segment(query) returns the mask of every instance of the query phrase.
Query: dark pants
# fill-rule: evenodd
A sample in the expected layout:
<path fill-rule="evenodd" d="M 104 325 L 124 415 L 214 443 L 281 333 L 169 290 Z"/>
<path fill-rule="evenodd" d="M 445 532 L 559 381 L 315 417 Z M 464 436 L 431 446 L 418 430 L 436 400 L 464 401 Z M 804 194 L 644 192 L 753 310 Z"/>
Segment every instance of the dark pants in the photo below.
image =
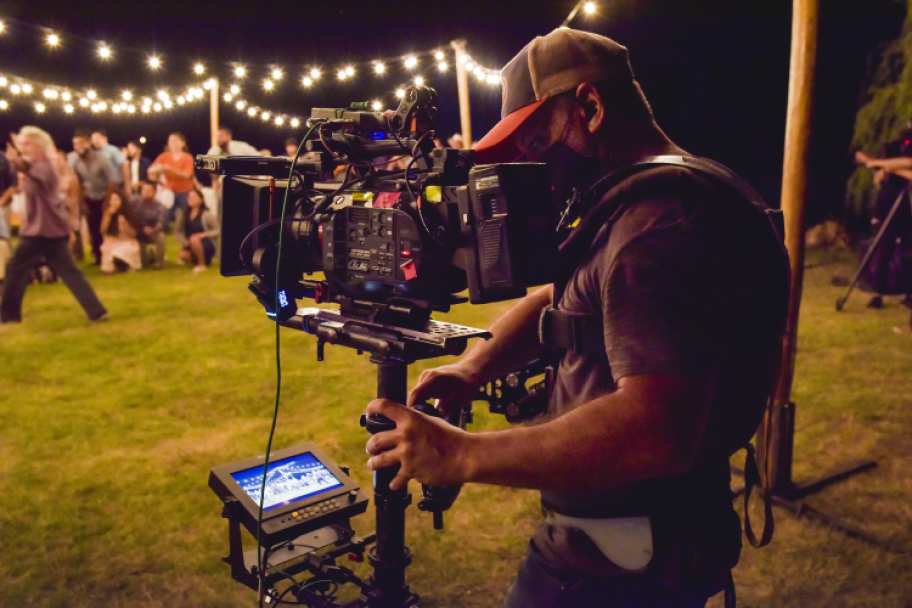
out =
<path fill-rule="evenodd" d="M 165 224 L 165 232 L 170 234 L 170 225 L 175 221 L 177 214 L 187 209 L 188 205 L 187 200 L 189 195 L 189 191 L 187 192 L 174 194 L 174 202 L 171 208 L 168 209 Z"/>
<path fill-rule="evenodd" d="M 687 591 L 666 587 L 639 575 L 627 575 L 600 577 L 585 574 L 572 569 L 565 569 L 548 561 L 531 542 L 526 555 L 519 569 L 518 575 L 510 587 L 502 608 L 703 608 L 709 598 Z"/>
<path fill-rule="evenodd" d="M 891 263 L 898 252 L 896 248 L 909 249 L 908 242 L 912 233 L 912 214 L 910 208 L 912 197 L 905 189 L 883 187 L 879 195 L 876 206 L 876 214 L 879 221 L 884 222 L 900 193 L 906 193 L 899 205 L 896 213 L 885 230 L 881 240 L 870 261 L 874 289 L 879 295 L 899 291 L 907 294 L 912 292 L 912 285 L 907 284 L 902 275 L 902 268 L 891 268 Z M 878 224 L 878 231 L 882 225 Z"/>
<path fill-rule="evenodd" d="M 6 266 L 6 274 L 0 306 L 0 322 L 21 321 L 21 307 L 23 298 L 30 279 L 30 274 L 34 269 L 37 261 L 43 257 L 47 265 L 54 270 L 76 298 L 90 319 L 97 319 L 107 312 L 100 302 L 91 286 L 82 272 L 76 265 L 69 250 L 68 238 L 22 237 L 15 251 Z"/>
<path fill-rule="evenodd" d="M 161 268 L 164 262 L 166 247 L 165 236 L 163 232 L 158 232 L 150 235 L 140 232 L 138 238 L 141 250 L 142 265 L 144 268 L 148 267 Z M 154 248 L 154 255 L 150 256 L 149 251 L 150 247 Z"/>
<path fill-rule="evenodd" d="M 105 199 L 92 199 L 86 198 L 85 201 L 88 211 L 86 218 L 92 245 L 92 250 L 96 265 L 100 265 L 101 261 L 101 245 L 103 241 L 103 236 L 101 230 L 101 225 L 104 209 Z"/>

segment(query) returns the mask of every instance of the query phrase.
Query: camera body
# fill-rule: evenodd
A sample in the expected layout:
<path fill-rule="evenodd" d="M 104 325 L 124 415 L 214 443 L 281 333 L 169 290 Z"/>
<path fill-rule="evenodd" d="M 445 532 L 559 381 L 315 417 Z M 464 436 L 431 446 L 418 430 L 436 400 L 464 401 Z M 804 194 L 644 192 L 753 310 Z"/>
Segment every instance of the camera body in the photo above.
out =
<path fill-rule="evenodd" d="M 268 311 L 286 318 L 295 312 L 294 300 L 309 296 L 319 301 L 385 303 L 406 301 L 428 310 L 444 310 L 461 299 L 455 295 L 468 289 L 468 298 L 474 305 L 522 297 L 528 287 L 553 281 L 558 248 L 557 213 L 545 164 L 517 163 L 473 166 L 473 151 L 433 147 L 428 132 L 415 131 L 435 112 L 425 112 L 413 104 L 387 118 L 381 113 L 316 108 L 308 124 L 320 137 L 306 141 L 307 158 L 197 156 L 196 167 L 226 177 L 222 186 L 221 233 L 221 273 L 226 276 L 254 274 L 258 298 L 266 307 L 279 294 L 279 310 Z M 381 169 L 396 152 L 411 154 L 406 170 Z M 347 164 L 342 183 L 332 181 L 334 168 Z M 301 279 L 321 272 L 325 281 L 315 282 Z M 406 91 L 405 99 L 422 99 Z"/>

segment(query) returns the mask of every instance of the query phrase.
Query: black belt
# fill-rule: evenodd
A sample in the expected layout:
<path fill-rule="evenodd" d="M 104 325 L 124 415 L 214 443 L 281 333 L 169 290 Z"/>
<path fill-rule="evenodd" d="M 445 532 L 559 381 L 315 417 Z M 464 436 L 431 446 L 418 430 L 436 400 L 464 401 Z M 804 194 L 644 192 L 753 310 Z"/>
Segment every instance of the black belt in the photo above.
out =
<path fill-rule="evenodd" d="M 602 318 L 600 316 L 577 313 L 570 313 L 550 307 L 543 309 L 540 319 L 539 330 L 539 336 L 541 343 L 552 348 L 575 352 L 580 355 L 596 356 L 607 359 L 607 355 L 605 347 Z"/>

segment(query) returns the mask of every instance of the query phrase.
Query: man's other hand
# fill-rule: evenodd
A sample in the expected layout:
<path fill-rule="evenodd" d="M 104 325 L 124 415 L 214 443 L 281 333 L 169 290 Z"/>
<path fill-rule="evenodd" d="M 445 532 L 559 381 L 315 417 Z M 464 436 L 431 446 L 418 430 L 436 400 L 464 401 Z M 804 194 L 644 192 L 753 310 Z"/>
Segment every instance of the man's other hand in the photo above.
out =
<path fill-rule="evenodd" d="M 437 408 L 442 416 L 447 416 L 457 408 L 467 405 L 472 401 L 478 392 L 480 384 L 475 375 L 459 364 L 454 364 L 423 371 L 417 383 L 409 394 L 407 404 L 411 408 L 418 403 L 434 399 L 438 400 Z"/>
<path fill-rule="evenodd" d="M 401 468 L 389 486 L 391 490 L 404 489 L 411 478 L 425 484 L 437 486 L 445 486 L 469 481 L 466 463 L 466 453 L 471 438 L 470 434 L 438 418 L 428 416 L 390 400 L 378 399 L 368 404 L 367 415 L 383 415 L 396 423 L 396 429 L 375 434 L 368 440 L 366 450 L 373 457 L 368 460 L 368 468 L 374 470 L 398 464 Z"/>

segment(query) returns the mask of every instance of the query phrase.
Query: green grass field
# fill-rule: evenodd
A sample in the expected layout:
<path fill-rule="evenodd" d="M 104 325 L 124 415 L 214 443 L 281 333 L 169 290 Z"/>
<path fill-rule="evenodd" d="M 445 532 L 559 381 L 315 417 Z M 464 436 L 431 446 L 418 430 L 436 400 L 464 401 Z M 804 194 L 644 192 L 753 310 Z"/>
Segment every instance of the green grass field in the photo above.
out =
<path fill-rule="evenodd" d="M 165 270 L 103 277 L 90 267 L 86 272 L 112 316 L 107 323 L 90 325 L 67 290 L 60 284 L 30 286 L 24 305 L 24 324 L 0 326 L 0 543 L 0 606 L 93 607 L 255 606 L 255 594 L 233 581 L 220 558 L 227 553 L 227 532 L 219 501 L 206 485 L 209 468 L 265 452 L 275 390 L 274 330 L 246 289 L 246 280 L 169 265 Z M 894 303 L 879 312 L 864 308 L 866 297 L 858 292 L 840 314 L 832 307 L 841 290 L 828 284 L 834 274 L 849 276 L 851 266 L 819 256 L 806 278 L 794 399 L 798 406 L 795 477 L 798 481 L 860 458 L 877 459 L 878 469 L 829 488 L 807 500 L 898 544 L 912 548 L 912 384 L 912 336 L 894 333 L 893 326 L 908 326 L 909 312 Z M 407 578 L 426 608 L 499 606 L 540 514 L 534 492 L 469 485 L 447 516 L 445 531 L 433 531 L 430 516 L 409 508 L 406 539 L 416 556 Z M 745 549 L 735 575 L 741 606 L 912 606 L 912 564 L 909 557 L 890 554 L 806 520 L 797 520 L 777 509 L 777 537 L 764 550 Z M 371 479 L 358 418 L 375 390 L 375 369 L 366 358 L 346 349 L 327 347 L 327 361 L 317 364 L 315 341 L 305 334 L 282 330 L 283 386 L 275 449 L 313 440 L 338 463 L 350 465 L 353 477 L 369 490 Z M 460 308 L 440 319 L 471 326 L 486 326 L 507 304 Z M 477 404 L 475 429 L 503 428 L 506 421 L 488 414 Z M 354 522 L 360 534 L 372 529 L 371 509 Z M 411 380 L 432 363 L 413 365 Z"/>

